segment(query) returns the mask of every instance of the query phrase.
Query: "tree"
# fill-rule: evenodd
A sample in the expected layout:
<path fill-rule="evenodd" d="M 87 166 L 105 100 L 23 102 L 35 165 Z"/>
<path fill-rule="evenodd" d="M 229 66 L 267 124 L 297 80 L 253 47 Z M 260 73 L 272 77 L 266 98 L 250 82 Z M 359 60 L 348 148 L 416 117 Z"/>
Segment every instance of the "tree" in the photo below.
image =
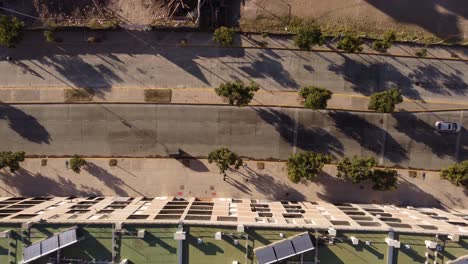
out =
<path fill-rule="evenodd" d="M 308 87 L 303 87 L 299 93 L 299 95 L 305 99 L 305 101 L 304 105 L 306 108 L 315 109 L 325 109 L 327 106 L 327 101 L 331 98 L 333 93 L 327 89 L 323 88 L 316 87 L 310 86 L 306 86 Z"/>
<path fill-rule="evenodd" d="M 215 162 L 217 166 L 220 170 L 220 174 L 224 174 L 226 170 L 232 166 L 236 169 L 238 169 L 243 163 L 242 159 L 238 157 L 239 156 L 235 153 L 226 148 L 221 148 L 213 151 L 208 154 L 208 162 L 210 163 Z"/>
<path fill-rule="evenodd" d="M 215 89 L 216 94 L 227 99 L 230 105 L 235 105 L 240 107 L 248 105 L 254 96 L 255 92 L 259 90 L 259 85 L 253 82 L 249 85 L 244 85 L 240 80 L 235 82 L 227 82 L 221 85 Z"/>
<path fill-rule="evenodd" d="M 323 167 L 325 163 L 329 163 L 331 161 L 331 157 L 328 155 L 324 155 L 319 153 L 311 152 L 302 152 L 300 153 L 294 154 L 289 157 L 287 163 L 287 167 L 289 178 L 292 182 L 297 183 L 303 179 L 308 180 L 314 180 L 317 175 Z"/>
<path fill-rule="evenodd" d="M 400 90 L 396 88 L 394 88 L 381 92 L 375 93 L 370 97 L 370 101 L 368 107 L 369 110 L 372 110 L 383 113 L 390 113 L 394 112 L 395 106 L 395 105 L 400 103 L 403 102 L 403 98 Z"/>
<path fill-rule="evenodd" d="M 25 152 L 23 151 L 14 152 L 10 151 L 3 151 L 1 152 L 0 153 L 0 169 L 7 167 L 9 168 L 11 173 L 13 173 L 20 168 L 20 162 L 24 161 L 25 157 Z"/>
<path fill-rule="evenodd" d="M 0 44 L 4 45 L 5 46 L 10 47 L 20 39 L 21 33 L 24 26 L 24 22 L 20 21 L 19 19 L 15 17 L 10 18 L 7 16 L 3 15 L 1 16 L 0 17 Z"/>
<path fill-rule="evenodd" d="M 441 171 L 441 177 L 448 180 L 452 183 L 457 186 L 462 186 L 460 187 L 468 188 L 468 160 L 466 160 L 459 163 L 453 165 Z"/>
<path fill-rule="evenodd" d="M 222 46 L 228 46 L 232 45 L 234 38 L 235 31 L 231 28 L 223 27 L 219 27 L 221 28 L 217 28 L 214 32 L 213 38 L 215 42 Z"/>
<path fill-rule="evenodd" d="M 345 178 L 349 179 L 354 183 L 359 183 L 366 180 L 371 179 L 373 175 L 372 169 L 377 165 L 375 158 L 370 156 L 366 158 L 359 158 L 355 155 L 352 159 L 347 157 L 343 158 L 337 165 L 338 174 L 336 175 L 340 178 Z"/>
<path fill-rule="evenodd" d="M 346 52 L 352 53 L 356 52 L 360 52 L 363 49 L 361 45 L 363 44 L 362 40 L 358 37 L 351 35 L 346 35 L 342 38 L 341 38 L 337 45 L 337 48 Z"/>
<path fill-rule="evenodd" d="M 393 170 L 386 169 L 384 170 L 379 169 L 375 169 L 372 176 L 373 186 L 372 188 L 375 190 L 394 190 L 397 188 L 398 176 L 397 171 Z"/>
<path fill-rule="evenodd" d="M 308 26 L 303 26 L 298 29 L 297 34 L 294 36 L 293 41 L 294 39 L 294 44 L 301 49 L 303 49 L 310 50 L 311 46 L 316 45 L 323 45 L 323 40 L 324 38 L 321 31 L 319 27 L 315 26 L 307 25 Z"/>
<path fill-rule="evenodd" d="M 396 39 L 396 36 L 394 31 L 387 31 L 385 34 L 383 39 L 381 40 L 374 40 L 372 48 L 375 50 L 383 53 L 387 51 L 391 46 Z"/>
<path fill-rule="evenodd" d="M 81 170 L 81 167 L 87 164 L 87 161 L 80 157 L 81 156 L 76 155 L 75 154 L 71 160 L 70 158 L 70 167 L 75 173 L 79 174 Z"/>

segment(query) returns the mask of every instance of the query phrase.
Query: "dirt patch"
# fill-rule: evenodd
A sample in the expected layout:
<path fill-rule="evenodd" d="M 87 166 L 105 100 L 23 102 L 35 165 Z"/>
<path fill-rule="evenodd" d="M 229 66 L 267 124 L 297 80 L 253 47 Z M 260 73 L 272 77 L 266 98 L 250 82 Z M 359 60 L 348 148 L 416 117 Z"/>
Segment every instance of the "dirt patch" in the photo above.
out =
<path fill-rule="evenodd" d="M 93 92 L 93 91 L 80 88 L 76 89 L 69 89 L 65 90 L 65 102 L 88 102 L 92 101 L 94 93 Z"/>
<path fill-rule="evenodd" d="M 383 0 L 330 0 L 326 1 L 318 0 L 247 0 L 240 6 L 240 16 L 239 25 L 243 30 L 284 32 L 293 30 L 295 26 L 305 21 L 314 22 L 320 25 L 325 32 L 332 34 L 348 31 L 372 37 L 379 37 L 386 31 L 390 29 L 397 31 L 400 40 L 438 41 L 444 39 L 461 42 L 468 39 L 468 12 L 466 8 L 466 2 L 462 1 L 432 0 L 417 0 L 411 1 L 397 0 L 393 1 Z"/>
<path fill-rule="evenodd" d="M 145 102 L 162 103 L 170 103 L 171 101 L 172 90 L 170 89 L 145 89 L 144 92 L 145 98 Z"/>
<path fill-rule="evenodd" d="M 196 15 L 195 11 L 197 7 L 198 0 L 94 0 L 25 0 L 21 1 L 13 1 L 5 3 L 5 7 L 39 18 L 45 23 L 62 26 L 87 26 L 101 23 L 105 26 L 109 25 L 109 20 L 115 24 L 136 25 L 145 25 L 176 20 L 182 20 L 193 21 Z M 31 23 L 38 24 L 38 21 L 31 21 Z M 22 17 L 22 19 L 27 19 L 27 17 Z M 97 23 L 95 21 L 103 21 Z"/>

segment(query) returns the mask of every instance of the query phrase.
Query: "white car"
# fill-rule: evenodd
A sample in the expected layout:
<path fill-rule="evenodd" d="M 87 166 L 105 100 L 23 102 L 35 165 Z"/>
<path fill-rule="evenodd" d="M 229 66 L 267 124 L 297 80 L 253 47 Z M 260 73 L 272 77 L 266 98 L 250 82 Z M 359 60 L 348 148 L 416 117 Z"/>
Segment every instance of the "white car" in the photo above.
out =
<path fill-rule="evenodd" d="M 437 130 L 443 132 L 457 133 L 458 132 L 462 129 L 461 128 L 460 124 L 453 122 L 437 121 L 435 124 Z"/>

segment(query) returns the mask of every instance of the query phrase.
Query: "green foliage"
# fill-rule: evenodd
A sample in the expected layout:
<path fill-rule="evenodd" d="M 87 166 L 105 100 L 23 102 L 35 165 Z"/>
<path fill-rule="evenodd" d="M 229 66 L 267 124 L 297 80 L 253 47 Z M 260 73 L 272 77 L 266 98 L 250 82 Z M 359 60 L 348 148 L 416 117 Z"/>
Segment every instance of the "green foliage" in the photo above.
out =
<path fill-rule="evenodd" d="M 47 42 L 52 43 L 54 43 L 56 41 L 54 33 L 52 30 L 45 30 L 44 32 L 44 36 Z"/>
<path fill-rule="evenodd" d="M 403 98 L 400 90 L 396 88 L 394 88 L 381 92 L 375 93 L 371 96 L 369 104 L 368 109 L 383 113 L 390 113 L 394 112 L 395 106 L 397 104 L 403 102 Z"/>
<path fill-rule="evenodd" d="M 224 172 L 233 165 L 235 169 L 238 169 L 243 163 L 242 159 L 238 157 L 239 156 L 235 153 L 226 148 L 221 148 L 213 151 L 208 154 L 208 162 L 210 163 L 215 162 L 217 166 L 220 170 L 220 174 L 226 173 Z"/>
<path fill-rule="evenodd" d="M 85 160 L 79 156 L 78 155 L 74 155 L 72 159 L 70 159 L 70 167 L 75 173 L 79 174 L 81 170 L 81 167 L 87 164 L 86 160 Z"/>
<path fill-rule="evenodd" d="M 0 153 L 0 169 L 7 167 L 9 168 L 11 173 L 13 173 L 20 168 L 20 162 L 24 161 L 25 157 L 25 152 L 23 151 L 14 152 L 10 151 L 3 151 L 1 152 Z"/>
<path fill-rule="evenodd" d="M 363 44 L 362 40 L 358 37 L 351 35 L 345 35 L 344 37 L 340 39 L 337 45 L 337 48 L 346 52 L 352 53 L 357 52 L 359 52 L 363 50 L 362 45 Z"/>
<path fill-rule="evenodd" d="M 354 183 L 359 183 L 366 180 L 371 179 L 373 174 L 372 168 L 376 166 L 377 164 L 374 158 L 370 156 L 366 158 L 359 158 L 355 156 L 352 159 L 347 157 L 343 158 L 337 165 L 338 174 L 336 175 L 340 178 L 345 178 L 350 180 Z"/>
<path fill-rule="evenodd" d="M 24 27 L 24 22 L 20 21 L 19 19 L 15 17 L 10 18 L 7 16 L 3 15 L 1 16 L 0 17 L 0 44 L 5 46 L 10 47 L 20 39 L 21 34 L 22 30 Z"/>
<path fill-rule="evenodd" d="M 303 87 L 299 93 L 300 96 L 305 99 L 305 101 L 304 105 L 306 108 L 315 109 L 325 109 L 327 106 L 327 101 L 331 98 L 333 93 L 327 89 L 323 88 L 316 87 L 310 86 L 306 86 L 308 87 Z"/>
<path fill-rule="evenodd" d="M 457 186 L 461 186 L 465 188 L 468 188 L 468 160 L 465 160 L 465 161 L 455 164 L 441 171 L 441 177 L 448 180 L 452 183 Z"/>
<path fill-rule="evenodd" d="M 396 36 L 394 31 L 387 31 L 385 34 L 383 39 L 381 40 L 374 40 L 372 48 L 375 50 L 382 53 L 386 52 L 388 48 L 390 48 L 393 43 L 396 39 Z"/>
<path fill-rule="evenodd" d="M 319 153 L 311 152 L 302 152 L 290 156 L 287 162 L 287 166 L 289 178 L 292 182 L 297 183 L 303 179 L 308 180 L 314 180 L 317 175 L 323 167 L 325 163 L 329 163 L 331 161 L 331 157 L 328 155 L 324 155 Z"/>
<path fill-rule="evenodd" d="M 421 57 L 425 57 L 427 56 L 427 52 L 428 52 L 426 48 L 420 48 L 422 49 L 418 49 L 415 53 L 416 56 Z"/>
<path fill-rule="evenodd" d="M 217 28 L 214 32 L 213 38 L 215 42 L 222 46 L 229 46 L 233 44 L 234 36 L 235 32 L 234 29 L 225 27 L 219 27 L 221 28 Z"/>
<path fill-rule="evenodd" d="M 373 183 L 374 183 L 372 188 L 375 190 L 394 190 L 397 188 L 398 180 L 398 176 L 397 171 L 393 170 L 385 169 L 386 170 L 377 169 L 373 171 L 372 179 Z"/>
<path fill-rule="evenodd" d="M 259 90 L 259 85 L 253 82 L 249 85 L 245 85 L 239 81 L 234 82 L 227 82 L 221 85 L 215 89 L 216 94 L 227 99 L 230 105 L 235 105 L 240 107 L 248 105 L 254 96 L 255 92 Z"/>
<path fill-rule="evenodd" d="M 323 43 L 323 39 L 324 39 L 321 31 L 319 27 L 315 26 L 308 25 L 306 26 L 302 26 L 298 29 L 297 34 L 294 36 L 293 41 L 294 39 L 294 44 L 301 49 L 303 49 L 310 50 L 312 45 L 322 45 Z"/>

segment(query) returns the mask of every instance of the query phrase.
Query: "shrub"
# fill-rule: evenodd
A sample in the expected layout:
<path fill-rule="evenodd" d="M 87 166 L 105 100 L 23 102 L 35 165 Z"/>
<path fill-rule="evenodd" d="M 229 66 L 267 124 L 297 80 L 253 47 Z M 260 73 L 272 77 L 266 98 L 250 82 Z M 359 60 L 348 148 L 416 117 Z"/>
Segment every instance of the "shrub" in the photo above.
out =
<path fill-rule="evenodd" d="M 316 87 L 310 86 L 306 86 L 308 87 L 303 87 L 299 93 L 300 96 L 305 99 L 305 101 L 304 105 L 306 108 L 315 109 L 325 109 L 327 106 L 327 101 L 331 98 L 333 93 L 327 89 L 323 88 Z"/>
<path fill-rule="evenodd" d="M 340 39 L 337 45 L 337 48 L 346 52 L 352 53 L 356 52 L 360 52 L 363 49 L 361 45 L 363 44 L 362 40 L 358 37 L 351 35 L 345 35 L 344 37 Z"/>
<path fill-rule="evenodd" d="M 393 170 L 386 169 L 384 170 L 378 169 L 374 170 L 372 177 L 373 185 L 372 189 L 377 190 L 394 190 L 397 188 L 398 180 L 398 175 L 397 171 Z"/>
<path fill-rule="evenodd" d="M 370 156 L 366 158 L 359 158 L 355 156 L 352 159 L 347 157 L 343 158 L 337 165 L 338 174 L 336 175 L 340 178 L 345 178 L 349 179 L 354 183 L 358 183 L 372 178 L 373 172 L 372 170 L 377 164 L 374 158 Z"/>
<path fill-rule="evenodd" d="M 418 49 L 415 53 L 416 56 L 421 57 L 426 57 L 427 55 L 427 49 L 425 48 L 420 48 L 422 49 Z"/>
<path fill-rule="evenodd" d="M 110 159 L 109 162 L 109 166 L 113 167 L 117 166 L 118 162 L 117 159 Z"/>
<path fill-rule="evenodd" d="M 8 167 L 11 173 L 13 173 L 20 168 L 20 162 L 24 161 L 25 157 L 25 152 L 23 151 L 14 152 L 10 151 L 3 151 L 1 152 L 0 153 L 0 169 L 2 169 Z"/>
<path fill-rule="evenodd" d="M 240 107 L 248 105 L 254 96 L 255 92 L 259 90 L 259 85 L 253 82 L 249 85 L 245 85 L 239 81 L 234 82 L 227 82 L 221 85 L 215 89 L 216 94 L 227 99 L 230 105 L 235 105 Z"/>
<path fill-rule="evenodd" d="M 14 17 L 11 18 L 7 16 L 3 15 L 1 16 L 0 17 L 0 44 L 1 44 L 8 47 L 12 47 L 14 43 L 18 42 L 20 39 L 22 31 L 24 27 L 24 22 L 20 21 L 18 18 Z"/>
<path fill-rule="evenodd" d="M 225 171 L 233 166 L 236 170 L 237 169 L 243 164 L 242 158 L 241 160 L 236 153 L 230 151 L 229 149 L 225 148 L 221 148 L 213 151 L 208 154 L 208 162 L 210 163 L 215 162 L 217 166 L 220 170 L 220 174 L 226 173 L 225 172 Z"/>
<path fill-rule="evenodd" d="M 371 96 L 369 104 L 368 109 L 383 113 L 389 113 L 394 112 L 395 106 L 397 104 L 403 102 L 403 98 L 400 90 L 396 88 L 394 88 L 381 92 L 375 93 Z"/>
<path fill-rule="evenodd" d="M 287 166 L 288 174 L 289 178 L 292 182 L 297 183 L 304 179 L 305 180 L 314 180 L 317 175 L 321 170 L 325 163 L 331 162 L 331 157 L 328 155 L 324 155 L 319 153 L 311 152 L 302 152 L 300 153 L 294 154 L 289 157 L 287 162 Z"/>
<path fill-rule="evenodd" d="M 375 50 L 382 53 L 386 52 L 388 48 L 390 48 L 393 43 L 396 39 L 396 36 L 394 31 L 387 31 L 384 36 L 382 40 L 374 40 L 372 48 Z"/>
<path fill-rule="evenodd" d="M 50 30 L 45 30 L 44 32 L 44 36 L 47 42 L 52 43 L 56 42 L 55 35 L 54 37 L 54 32 Z"/>
<path fill-rule="evenodd" d="M 215 42 L 222 46 L 229 46 L 233 44 L 234 36 L 235 32 L 233 29 L 225 27 L 219 27 L 221 28 L 217 28 L 214 32 L 213 38 Z"/>
<path fill-rule="evenodd" d="M 74 155 L 73 158 L 70 159 L 70 166 L 71 170 L 78 174 L 80 173 L 81 169 L 81 167 L 87 164 L 86 160 L 85 160 L 79 156 L 78 155 Z"/>
<path fill-rule="evenodd" d="M 309 26 L 303 26 L 298 29 L 297 34 L 294 36 L 293 41 L 294 39 L 294 44 L 301 49 L 303 49 L 310 50 L 311 46 L 316 45 L 322 45 L 323 43 L 323 39 L 324 39 L 321 31 L 319 27 L 313 26 L 307 25 Z"/>
<path fill-rule="evenodd" d="M 455 164 L 441 171 L 441 177 L 448 180 L 452 183 L 457 186 L 462 186 L 460 187 L 468 188 L 468 160 L 465 160 L 465 161 Z"/>

